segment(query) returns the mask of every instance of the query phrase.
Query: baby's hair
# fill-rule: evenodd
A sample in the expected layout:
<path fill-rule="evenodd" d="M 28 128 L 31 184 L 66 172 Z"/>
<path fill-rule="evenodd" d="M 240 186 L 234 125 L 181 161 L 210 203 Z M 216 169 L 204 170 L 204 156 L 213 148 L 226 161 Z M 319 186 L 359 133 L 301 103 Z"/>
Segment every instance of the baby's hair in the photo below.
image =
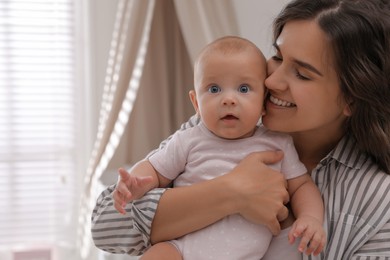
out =
<path fill-rule="evenodd" d="M 213 53 L 218 52 L 227 55 L 244 51 L 251 50 L 256 52 L 265 60 L 263 53 L 260 50 L 254 43 L 244 38 L 237 36 L 225 36 L 215 40 L 207 45 L 202 49 L 195 62 L 195 66 L 204 58 Z"/>
<path fill-rule="evenodd" d="M 263 54 L 257 46 L 252 42 L 244 38 L 237 36 L 225 36 L 215 40 L 207 45 L 202 49 L 194 64 L 195 75 L 196 74 L 200 63 L 210 55 L 218 53 L 224 55 L 228 55 L 240 53 L 246 51 L 251 51 L 258 54 L 259 58 L 263 60 L 265 65 L 266 60 Z"/>

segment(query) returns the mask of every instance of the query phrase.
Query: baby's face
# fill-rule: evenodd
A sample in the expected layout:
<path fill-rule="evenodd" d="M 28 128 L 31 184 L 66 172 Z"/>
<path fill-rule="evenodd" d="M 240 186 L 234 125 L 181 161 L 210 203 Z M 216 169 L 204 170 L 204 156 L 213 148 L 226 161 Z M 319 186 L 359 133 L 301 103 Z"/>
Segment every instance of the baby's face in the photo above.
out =
<path fill-rule="evenodd" d="M 243 52 L 224 54 L 218 52 L 208 55 L 198 65 L 195 71 L 195 87 L 196 93 L 192 92 L 190 96 L 197 113 L 201 116 L 202 120 L 209 130 L 221 137 L 228 139 L 235 139 L 247 137 L 253 134 L 255 127 L 261 116 L 263 109 L 264 89 L 264 81 L 266 77 L 266 64 L 264 58 L 254 51 L 241 51 Z"/>

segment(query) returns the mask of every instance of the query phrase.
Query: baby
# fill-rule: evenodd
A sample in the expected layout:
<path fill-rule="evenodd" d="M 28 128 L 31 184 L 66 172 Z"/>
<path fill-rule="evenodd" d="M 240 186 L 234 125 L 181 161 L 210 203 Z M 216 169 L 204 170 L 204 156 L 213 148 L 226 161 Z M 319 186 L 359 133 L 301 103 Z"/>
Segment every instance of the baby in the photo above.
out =
<path fill-rule="evenodd" d="M 174 187 L 189 185 L 222 175 L 230 171 L 245 157 L 253 152 L 269 150 L 283 150 L 285 159 L 271 167 L 285 174 L 296 220 L 289 233 L 290 244 L 298 237 L 302 237 L 298 250 L 304 252 L 308 243 L 317 244 L 316 255 L 322 250 L 325 233 L 322 227 L 323 215 L 323 203 L 319 192 L 299 159 L 290 136 L 265 129 L 259 122 L 264 111 L 263 106 L 265 91 L 264 81 L 266 77 L 266 60 L 260 50 L 248 40 L 233 36 L 228 36 L 216 40 L 205 47 L 201 52 L 195 63 L 194 70 L 194 88 L 189 94 L 192 103 L 201 122 L 197 125 L 188 129 L 176 132 L 166 146 L 156 152 L 147 159 L 136 164 L 129 173 L 122 169 L 119 170 L 120 176 L 116 190 L 120 196 L 116 196 L 115 206 L 118 211 L 124 214 L 124 206 L 129 202 L 141 197 L 148 191 L 157 187 L 165 187 L 173 182 Z M 251 223 L 238 214 L 227 217 L 207 227 L 172 241 L 162 242 L 152 246 L 140 259 L 177 259 L 196 260 L 208 258 L 213 259 L 261 259 L 266 252 L 273 235 L 265 226 Z"/>

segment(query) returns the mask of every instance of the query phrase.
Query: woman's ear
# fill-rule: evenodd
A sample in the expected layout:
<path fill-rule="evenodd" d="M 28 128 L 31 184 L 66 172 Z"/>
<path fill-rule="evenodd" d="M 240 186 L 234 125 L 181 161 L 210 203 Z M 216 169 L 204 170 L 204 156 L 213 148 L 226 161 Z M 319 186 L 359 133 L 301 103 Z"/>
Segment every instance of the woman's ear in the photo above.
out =
<path fill-rule="evenodd" d="M 345 116 L 350 117 L 352 114 L 352 110 L 351 108 L 353 104 L 354 103 L 350 102 L 346 104 L 345 105 L 343 112 Z"/>
<path fill-rule="evenodd" d="M 196 92 L 194 90 L 190 90 L 189 92 L 189 96 L 192 104 L 197 114 L 199 115 L 199 109 L 197 100 L 196 96 Z"/>

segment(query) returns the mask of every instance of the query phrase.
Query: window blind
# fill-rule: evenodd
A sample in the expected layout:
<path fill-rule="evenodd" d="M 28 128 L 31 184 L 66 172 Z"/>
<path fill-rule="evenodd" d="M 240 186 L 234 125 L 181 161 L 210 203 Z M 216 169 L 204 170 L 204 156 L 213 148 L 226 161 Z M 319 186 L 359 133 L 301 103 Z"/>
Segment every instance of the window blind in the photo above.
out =
<path fill-rule="evenodd" d="M 75 193 L 76 155 L 76 109 L 75 46 L 74 0 L 0 0 L 0 213 L 0 245 L 9 248 L 16 245 L 67 243 L 72 241 L 70 231 L 76 230 L 73 213 L 76 205 Z"/>

